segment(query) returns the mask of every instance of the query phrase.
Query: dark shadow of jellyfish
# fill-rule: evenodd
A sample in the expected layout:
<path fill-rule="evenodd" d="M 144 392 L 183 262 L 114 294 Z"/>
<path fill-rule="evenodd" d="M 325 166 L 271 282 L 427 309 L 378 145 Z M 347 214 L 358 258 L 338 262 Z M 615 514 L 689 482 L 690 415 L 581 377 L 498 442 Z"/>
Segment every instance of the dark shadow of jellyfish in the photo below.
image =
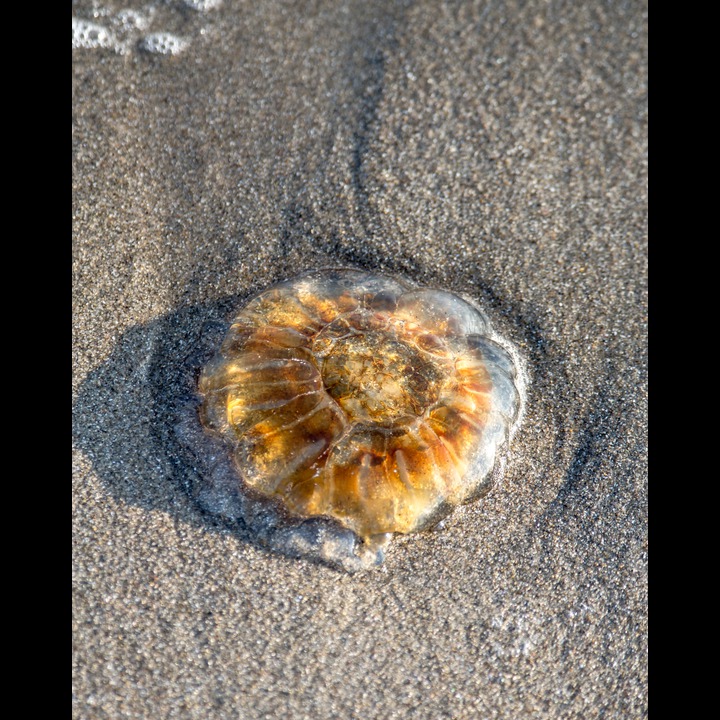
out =
<path fill-rule="evenodd" d="M 183 474 L 176 469 L 183 466 L 173 447 L 167 445 L 167 427 L 172 424 L 177 402 L 185 381 L 185 361 L 195 350 L 201 326 L 222 315 L 223 301 L 214 304 L 183 308 L 146 324 L 132 327 L 121 335 L 111 355 L 85 378 L 81 384 L 73 408 L 73 437 L 75 444 L 89 460 L 108 493 L 119 501 L 146 509 L 159 510 L 200 526 L 205 524 L 192 503 L 185 501 Z"/>

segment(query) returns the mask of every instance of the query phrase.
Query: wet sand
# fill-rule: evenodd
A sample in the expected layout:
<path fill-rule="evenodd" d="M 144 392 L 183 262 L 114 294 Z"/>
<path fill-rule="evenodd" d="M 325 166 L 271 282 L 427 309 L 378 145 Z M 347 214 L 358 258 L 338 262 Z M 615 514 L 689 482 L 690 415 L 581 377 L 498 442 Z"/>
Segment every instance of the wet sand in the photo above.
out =
<path fill-rule="evenodd" d="M 123 53 L 105 48 L 73 49 L 74 377 L 73 434 L 73 718 L 639 718 L 647 716 L 647 15 L 645 4 L 375 2 L 237 3 L 226 1 L 213 9 L 164 4 L 143 33 L 169 31 L 187 43 L 175 56 L 148 52 L 138 31 Z M 432 532 L 396 539 L 382 567 L 355 576 L 269 551 L 242 529 L 232 532 L 199 509 L 184 490 L 190 467 L 175 454 L 171 424 L 186 365 L 205 335 L 251 293 L 306 269 L 339 264 L 382 271 L 471 296 L 485 307 L 502 334 L 519 346 L 531 374 L 525 420 L 514 441 L 502 483 L 485 498 L 458 511 Z M 109 27 L 127 5 L 107 3 L 97 22 Z M 89 4 L 74 3 L 73 17 L 90 18 Z"/>

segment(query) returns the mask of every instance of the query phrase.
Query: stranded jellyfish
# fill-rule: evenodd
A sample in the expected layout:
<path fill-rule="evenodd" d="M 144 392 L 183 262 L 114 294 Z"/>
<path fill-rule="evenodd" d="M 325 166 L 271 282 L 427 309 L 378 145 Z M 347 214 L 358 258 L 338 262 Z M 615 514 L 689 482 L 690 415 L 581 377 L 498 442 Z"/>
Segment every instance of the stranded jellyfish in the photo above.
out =
<path fill-rule="evenodd" d="M 387 276 L 346 269 L 314 271 L 274 286 L 251 299 L 236 315 L 217 353 L 202 370 L 198 383 L 200 423 L 228 454 L 222 483 L 227 498 L 235 492 L 273 501 L 281 513 L 296 519 L 325 518 L 352 534 L 359 545 L 372 549 L 380 546 L 394 533 L 410 533 L 430 527 L 457 505 L 484 494 L 491 487 L 497 455 L 508 440 L 521 409 L 517 363 L 510 345 L 495 334 L 485 314 L 470 302 L 450 292 L 415 287 Z"/>

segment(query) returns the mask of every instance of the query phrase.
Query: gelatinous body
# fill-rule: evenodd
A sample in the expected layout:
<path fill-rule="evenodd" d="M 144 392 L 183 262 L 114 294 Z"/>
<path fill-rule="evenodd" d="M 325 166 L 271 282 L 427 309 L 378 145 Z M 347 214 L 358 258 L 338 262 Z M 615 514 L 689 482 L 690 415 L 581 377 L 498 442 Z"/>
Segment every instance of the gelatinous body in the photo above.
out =
<path fill-rule="evenodd" d="M 215 357 L 204 367 L 199 382 L 201 423 L 213 434 L 226 440 L 239 479 L 258 494 L 279 500 L 290 513 L 302 517 L 328 516 L 364 539 L 395 532 L 408 533 L 428 527 L 452 507 L 487 491 L 498 448 L 505 443 L 520 410 L 516 363 L 504 342 L 496 338 L 484 313 L 457 295 L 433 289 L 417 289 L 389 277 L 351 269 L 316 271 L 275 286 L 255 297 L 240 310 Z"/>

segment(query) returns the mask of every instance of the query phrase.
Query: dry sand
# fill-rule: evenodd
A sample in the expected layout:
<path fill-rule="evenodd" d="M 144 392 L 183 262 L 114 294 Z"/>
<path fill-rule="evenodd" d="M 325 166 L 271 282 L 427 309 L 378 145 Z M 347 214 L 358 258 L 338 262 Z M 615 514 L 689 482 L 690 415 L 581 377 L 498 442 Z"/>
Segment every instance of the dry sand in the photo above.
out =
<path fill-rule="evenodd" d="M 162 3 L 146 32 L 166 30 L 188 41 L 176 56 L 139 50 L 73 49 L 74 383 L 73 538 L 73 718 L 86 718 L 599 718 L 624 720 L 647 717 L 647 155 L 647 10 L 643 2 L 225 2 L 215 7 Z M 351 265 L 393 273 L 475 297 L 524 354 L 531 373 L 526 419 L 513 445 L 503 483 L 485 499 L 459 510 L 437 531 L 396 540 L 383 567 L 355 576 L 267 551 L 242 532 L 229 532 L 197 508 L 183 488 L 186 467 L 175 456 L 169 426 L 183 362 L 211 322 L 226 318 L 247 294 L 303 270 L 326 265 Z M 72 15 L 109 26 L 128 5 L 144 14 L 146 5 L 108 2 L 93 17 L 90 3 L 77 2 Z"/>

